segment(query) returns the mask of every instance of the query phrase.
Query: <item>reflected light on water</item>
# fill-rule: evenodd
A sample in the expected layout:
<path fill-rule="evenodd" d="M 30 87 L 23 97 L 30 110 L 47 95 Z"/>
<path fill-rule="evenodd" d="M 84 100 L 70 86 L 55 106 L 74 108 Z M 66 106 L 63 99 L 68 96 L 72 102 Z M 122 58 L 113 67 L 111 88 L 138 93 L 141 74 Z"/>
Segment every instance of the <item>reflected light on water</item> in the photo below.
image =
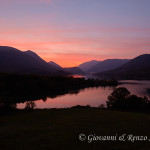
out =
<path fill-rule="evenodd" d="M 42 100 L 40 100 L 34 101 L 36 105 L 36 108 L 66 108 L 71 107 L 77 105 L 89 105 L 94 107 L 98 107 L 99 105 L 104 104 L 106 105 L 107 98 L 112 92 L 114 88 L 112 87 L 100 87 L 96 88 L 87 88 L 83 90 L 76 94 L 68 94 L 56 97 L 57 98 L 47 98 L 47 101 L 45 102 Z M 149 99 L 150 97 L 146 90 L 149 88 L 150 90 L 150 81 L 123 81 L 123 84 L 118 86 L 119 87 L 125 87 L 132 93 L 130 94 L 135 94 L 138 96 L 147 96 Z M 25 108 L 26 103 L 19 103 L 18 105 L 17 103 L 17 108 L 23 109 L 24 108 Z"/>

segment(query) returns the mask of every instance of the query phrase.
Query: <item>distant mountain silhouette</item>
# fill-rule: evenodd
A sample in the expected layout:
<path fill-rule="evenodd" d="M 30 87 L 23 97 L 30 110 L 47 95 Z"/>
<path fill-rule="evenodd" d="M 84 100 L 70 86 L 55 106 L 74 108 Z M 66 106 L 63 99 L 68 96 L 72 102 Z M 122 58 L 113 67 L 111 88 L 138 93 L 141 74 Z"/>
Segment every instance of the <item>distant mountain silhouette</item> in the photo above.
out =
<path fill-rule="evenodd" d="M 54 66 L 50 65 L 45 61 L 41 58 L 35 53 L 31 51 L 28 51 L 24 52 L 14 48 L 5 46 L 0 46 L 0 72 L 17 73 L 49 73 L 56 72 L 57 70 Z"/>
<path fill-rule="evenodd" d="M 63 70 L 63 68 L 59 65 L 52 61 L 51 61 L 47 63 L 53 66 L 58 70 Z"/>
<path fill-rule="evenodd" d="M 97 73 L 110 70 L 114 69 L 130 61 L 127 59 L 109 59 L 102 61 L 98 63 L 86 72 L 93 73 Z"/>
<path fill-rule="evenodd" d="M 100 73 L 98 75 L 120 79 L 150 79 L 150 54 L 143 54 L 145 55 L 141 55 L 131 60 L 127 63 L 115 69 L 108 71 Z"/>
<path fill-rule="evenodd" d="M 86 74 L 78 67 L 72 67 L 70 68 L 64 68 L 64 71 L 67 72 L 71 73 L 72 74 L 81 75 Z"/>
<path fill-rule="evenodd" d="M 57 70 L 57 71 L 52 74 L 52 75 L 57 76 L 68 76 L 72 75 L 72 73 L 64 71 L 65 70 Z"/>
<path fill-rule="evenodd" d="M 93 60 L 91 61 L 85 62 L 79 65 L 79 68 L 83 70 L 85 72 L 86 72 L 91 68 L 97 64 L 97 63 L 101 61 Z"/>
<path fill-rule="evenodd" d="M 32 58 L 42 61 L 44 60 L 40 57 L 34 52 L 30 50 L 26 50 L 28 51 L 24 51 L 24 53 L 29 54 L 27 55 L 34 57 Z"/>

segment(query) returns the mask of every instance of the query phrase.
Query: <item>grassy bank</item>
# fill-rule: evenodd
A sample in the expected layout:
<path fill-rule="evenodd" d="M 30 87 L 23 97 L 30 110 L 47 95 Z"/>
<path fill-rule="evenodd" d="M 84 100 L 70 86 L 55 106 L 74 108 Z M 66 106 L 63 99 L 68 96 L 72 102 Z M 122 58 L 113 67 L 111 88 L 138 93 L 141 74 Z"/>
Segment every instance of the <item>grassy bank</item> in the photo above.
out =
<path fill-rule="evenodd" d="M 23 110 L 17 110 L 20 111 L 9 115 L 0 116 L 0 150 L 20 150 L 57 150 L 96 150 L 128 150 L 132 149 L 141 150 L 148 150 L 150 145 L 149 141 L 139 141 L 132 142 L 130 141 L 126 142 L 112 141 L 114 142 L 106 141 L 94 141 L 89 144 L 87 139 L 83 142 L 79 140 L 79 134 L 83 133 L 87 136 L 93 134 L 101 136 L 108 135 L 113 135 L 118 134 L 118 136 L 124 134 L 128 134 L 150 136 L 150 115 L 146 114 L 123 112 L 111 111 L 103 110 L 95 108 L 75 108 L 73 109 L 62 109 L 40 110 L 34 110 L 31 112 L 26 112 Z"/>

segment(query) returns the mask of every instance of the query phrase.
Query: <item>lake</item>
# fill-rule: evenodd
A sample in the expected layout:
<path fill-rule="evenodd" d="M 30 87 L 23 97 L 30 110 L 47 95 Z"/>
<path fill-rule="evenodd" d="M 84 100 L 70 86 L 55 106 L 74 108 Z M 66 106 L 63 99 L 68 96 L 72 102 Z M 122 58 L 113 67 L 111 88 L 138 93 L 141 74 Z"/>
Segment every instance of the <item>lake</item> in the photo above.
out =
<path fill-rule="evenodd" d="M 107 98 L 112 92 L 114 89 L 114 87 L 97 87 L 99 88 L 93 87 L 95 88 L 86 88 L 82 90 L 78 91 L 80 92 L 76 94 L 67 94 L 53 98 L 46 98 L 48 99 L 44 102 L 43 100 L 38 100 L 34 101 L 36 105 L 36 108 L 42 108 L 40 109 L 47 108 L 64 108 L 71 107 L 77 105 L 89 105 L 95 107 L 96 107 L 102 104 L 106 104 Z M 146 97 L 150 98 L 150 93 L 148 93 L 147 89 L 150 89 L 150 81 L 146 81 L 128 80 L 124 80 L 126 81 L 121 81 L 122 84 L 117 86 L 118 87 L 125 87 L 132 93 L 130 94 L 135 94 L 139 96 L 148 96 Z M 17 104 L 17 108 L 21 109 L 25 108 L 26 102 L 24 103 L 19 103 Z"/>

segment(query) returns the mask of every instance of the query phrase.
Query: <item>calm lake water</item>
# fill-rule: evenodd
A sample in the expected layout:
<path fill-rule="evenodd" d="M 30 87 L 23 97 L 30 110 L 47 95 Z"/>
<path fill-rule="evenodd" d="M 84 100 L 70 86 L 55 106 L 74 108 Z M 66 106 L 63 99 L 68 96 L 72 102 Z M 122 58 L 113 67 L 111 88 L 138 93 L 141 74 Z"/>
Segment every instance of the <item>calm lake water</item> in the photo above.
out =
<path fill-rule="evenodd" d="M 107 98 L 112 92 L 114 88 L 115 87 L 99 87 L 97 88 L 87 88 L 83 90 L 82 90 L 77 94 L 67 94 L 53 98 L 47 98 L 47 101 L 45 102 L 42 100 L 40 100 L 34 101 L 36 105 L 36 108 L 64 108 L 71 107 L 77 105 L 89 105 L 95 107 L 96 107 L 102 104 L 106 104 Z M 135 94 L 139 96 L 148 96 L 146 97 L 150 98 L 150 91 L 149 94 L 147 89 L 150 89 L 150 81 L 142 81 L 130 80 L 124 80 L 126 81 L 122 81 L 121 80 L 122 84 L 116 87 L 125 87 L 132 93 L 130 94 Z M 19 103 L 18 105 L 17 103 L 17 108 L 21 109 L 25 108 L 26 103 Z"/>

